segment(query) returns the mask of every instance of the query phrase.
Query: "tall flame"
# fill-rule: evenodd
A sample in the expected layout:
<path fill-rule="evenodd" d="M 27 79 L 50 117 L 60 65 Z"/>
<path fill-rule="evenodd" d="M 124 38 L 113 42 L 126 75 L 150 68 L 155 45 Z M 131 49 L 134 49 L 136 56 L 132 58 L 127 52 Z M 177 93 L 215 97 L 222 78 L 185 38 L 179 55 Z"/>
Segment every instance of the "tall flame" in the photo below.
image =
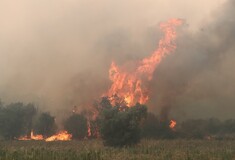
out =
<path fill-rule="evenodd" d="M 138 102 L 142 104 L 146 103 L 149 99 L 148 92 L 148 88 L 142 83 L 145 81 L 149 81 L 152 79 L 153 73 L 156 68 L 165 56 L 169 54 L 174 51 L 175 51 L 176 47 L 175 41 L 176 37 L 176 27 L 182 24 L 182 20 L 178 19 L 170 19 L 165 23 L 161 23 L 160 26 L 161 29 L 164 33 L 164 37 L 159 41 L 158 46 L 151 56 L 145 58 L 138 62 L 137 67 L 132 72 L 128 72 L 124 67 L 118 67 L 113 61 L 109 70 L 109 79 L 113 82 L 111 88 L 108 90 L 107 95 L 108 97 L 112 97 L 116 96 L 122 98 L 128 106 L 133 105 Z M 110 101 L 113 103 L 116 103 L 114 102 Z"/>
<path fill-rule="evenodd" d="M 124 66 L 120 67 L 115 64 L 113 61 L 109 70 L 109 77 L 112 82 L 112 85 L 106 94 L 110 99 L 112 104 L 114 105 L 117 97 L 126 103 L 127 106 L 131 106 L 138 102 L 138 103 L 143 104 L 147 102 L 149 98 L 148 93 L 148 88 L 144 84 L 145 81 L 149 81 L 152 79 L 153 73 L 156 68 L 165 56 L 175 51 L 176 47 L 175 41 L 176 37 L 176 27 L 182 24 L 182 20 L 178 19 L 171 19 L 166 22 L 160 24 L 160 28 L 164 33 L 164 37 L 159 41 L 157 49 L 150 56 L 143 59 L 136 63 L 135 69 L 131 71 L 127 71 L 127 70 Z M 73 136 L 66 131 L 62 131 L 57 134 L 50 137 L 44 139 L 42 135 L 34 135 L 32 130 L 30 137 L 25 136 L 18 139 L 21 140 L 45 140 L 46 142 L 59 140 L 62 141 L 66 141 L 71 140 L 72 137 Z M 91 125 L 88 121 L 88 137 L 92 136 L 91 129 Z M 172 120 L 169 126 L 171 128 L 175 128 L 176 122 Z M 76 111 L 76 107 L 75 105 L 73 112 L 74 114 Z M 98 133 L 94 133 L 97 135 L 98 137 Z"/>

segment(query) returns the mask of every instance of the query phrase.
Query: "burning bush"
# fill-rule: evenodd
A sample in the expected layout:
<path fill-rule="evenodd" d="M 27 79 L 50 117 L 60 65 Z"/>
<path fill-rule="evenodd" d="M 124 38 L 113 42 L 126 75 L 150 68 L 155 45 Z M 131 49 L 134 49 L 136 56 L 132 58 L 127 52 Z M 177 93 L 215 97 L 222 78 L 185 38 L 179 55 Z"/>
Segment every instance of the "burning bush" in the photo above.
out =
<path fill-rule="evenodd" d="M 99 119 L 99 123 L 100 133 L 105 145 L 114 146 L 120 146 L 131 145 L 135 144 L 139 142 L 141 137 L 141 132 L 140 123 L 147 113 L 147 107 L 143 105 L 137 104 L 136 105 L 132 107 L 120 106 L 116 106 L 112 107 L 111 105 L 105 107 L 101 112 L 98 118 Z"/>

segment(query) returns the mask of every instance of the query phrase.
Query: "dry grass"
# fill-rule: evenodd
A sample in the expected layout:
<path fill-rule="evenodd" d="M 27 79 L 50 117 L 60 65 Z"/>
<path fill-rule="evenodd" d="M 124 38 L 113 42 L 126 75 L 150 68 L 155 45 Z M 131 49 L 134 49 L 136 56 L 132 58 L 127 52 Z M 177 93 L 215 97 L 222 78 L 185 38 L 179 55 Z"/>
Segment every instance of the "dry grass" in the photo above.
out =
<path fill-rule="evenodd" d="M 235 141 L 230 141 L 188 140 L 144 140 L 139 144 L 137 146 L 121 148 L 117 148 L 105 147 L 100 140 L 86 140 L 82 141 L 58 142 L 52 142 L 48 143 L 41 141 L 0 141 L 0 160 L 97 160 L 156 160 L 235 160 Z"/>

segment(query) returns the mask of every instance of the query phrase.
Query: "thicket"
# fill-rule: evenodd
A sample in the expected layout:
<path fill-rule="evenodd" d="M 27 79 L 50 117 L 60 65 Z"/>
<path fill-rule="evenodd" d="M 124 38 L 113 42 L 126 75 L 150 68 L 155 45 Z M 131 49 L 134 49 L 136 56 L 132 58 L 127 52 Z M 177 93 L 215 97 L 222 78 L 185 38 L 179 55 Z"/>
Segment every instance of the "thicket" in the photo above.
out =
<path fill-rule="evenodd" d="M 190 139 L 212 139 L 210 138 L 219 139 L 235 139 L 235 121 L 234 119 L 230 119 L 223 121 L 220 120 L 216 118 L 202 119 L 188 119 L 181 122 L 177 122 L 177 124 L 174 129 L 172 129 L 168 126 L 170 125 L 170 120 L 167 120 L 163 121 L 158 117 L 152 113 L 148 113 L 147 117 L 143 123 L 142 136 L 146 138 L 163 139 L 183 138 Z"/>
<path fill-rule="evenodd" d="M 130 107 L 119 105 L 112 106 L 108 100 L 104 98 L 102 103 L 101 101 L 102 108 L 98 117 L 98 121 L 100 134 L 102 139 L 103 139 L 105 145 L 112 146 L 127 146 L 135 144 L 139 142 L 141 138 L 141 128 L 140 124 L 146 116 L 147 112 L 147 107 L 143 105 L 137 103 L 135 106 Z"/>
<path fill-rule="evenodd" d="M 64 129 L 68 131 L 71 135 L 72 133 L 73 139 L 82 139 L 86 137 L 88 133 L 88 126 L 87 128 L 88 123 L 86 117 L 84 115 L 80 114 L 75 114 L 71 115 L 65 122 L 64 125 Z"/>
<path fill-rule="evenodd" d="M 212 138 L 217 139 L 235 139 L 235 119 L 231 119 L 223 121 L 215 118 L 205 119 L 189 119 L 182 122 L 178 122 L 174 129 L 169 128 L 170 120 L 165 119 L 163 120 L 157 116 L 151 113 L 147 113 L 147 107 L 143 105 L 137 104 L 131 107 L 127 107 L 121 103 L 112 106 L 108 98 L 104 97 L 95 107 L 96 118 L 91 118 L 84 112 L 79 114 L 75 113 L 68 115 L 63 124 L 63 128 L 73 135 L 73 139 L 83 139 L 87 137 L 91 138 L 102 137 L 104 144 L 112 146 L 122 146 L 135 144 L 139 142 L 141 138 L 162 139 L 184 138 L 189 139 L 208 139 Z M 30 133 L 33 129 L 35 134 L 41 134 L 45 137 L 51 136 L 57 132 L 58 128 L 56 125 L 55 118 L 49 113 L 39 112 L 37 108 L 33 104 L 13 103 L 6 105 L 0 102 L 0 139 L 12 140 L 26 135 L 30 136 Z M 88 131 L 88 126 L 89 128 L 89 134 Z"/>
<path fill-rule="evenodd" d="M 19 102 L 17 103 L 12 103 L 5 106 L 1 101 L 0 106 L 0 136 L 5 139 L 10 140 L 19 138 L 21 136 L 26 136 L 24 135 L 30 136 L 32 130 L 34 130 L 36 134 L 41 134 L 46 137 L 51 135 L 55 133 L 57 128 L 55 122 L 55 118 L 50 115 L 50 113 L 39 113 L 36 107 L 32 104 L 24 104 Z"/>

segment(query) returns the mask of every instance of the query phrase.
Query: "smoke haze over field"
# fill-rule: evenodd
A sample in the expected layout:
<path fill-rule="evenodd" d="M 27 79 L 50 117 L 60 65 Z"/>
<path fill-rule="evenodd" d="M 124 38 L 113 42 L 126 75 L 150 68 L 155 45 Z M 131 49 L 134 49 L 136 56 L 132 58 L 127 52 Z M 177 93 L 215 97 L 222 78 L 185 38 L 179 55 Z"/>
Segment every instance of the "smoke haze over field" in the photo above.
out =
<path fill-rule="evenodd" d="M 74 105 L 81 106 L 90 102 L 97 98 L 108 89 L 111 83 L 108 78 L 108 69 L 113 59 L 120 65 L 130 60 L 137 60 L 151 54 L 162 35 L 158 27 L 159 22 L 172 18 L 183 18 L 187 23 L 178 30 L 177 51 L 164 59 L 154 74 L 155 75 L 150 85 L 152 89 L 150 97 L 149 108 L 157 113 L 171 111 L 172 116 L 191 118 L 216 116 L 214 117 L 227 118 L 234 117 L 235 111 L 235 88 L 234 84 L 235 34 L 235 22 L 233 17 L 235 10 L 235 4 L 233 0 L 210 0 L 206 1 L 202 0 L 195 1 L 181 0 L 146 0 L 114 1 L 102 0 L 98 2 L 89 0 L 56 0 L 48 1 L 22 0 L 1 0 L 0 5 L 0 96 L 4 102 L 9 103 L 13 101 L 34 102 L 44 110 L 51 111 L 55 114 L 61 114 L 63 110 L 71 110 Z"/>

